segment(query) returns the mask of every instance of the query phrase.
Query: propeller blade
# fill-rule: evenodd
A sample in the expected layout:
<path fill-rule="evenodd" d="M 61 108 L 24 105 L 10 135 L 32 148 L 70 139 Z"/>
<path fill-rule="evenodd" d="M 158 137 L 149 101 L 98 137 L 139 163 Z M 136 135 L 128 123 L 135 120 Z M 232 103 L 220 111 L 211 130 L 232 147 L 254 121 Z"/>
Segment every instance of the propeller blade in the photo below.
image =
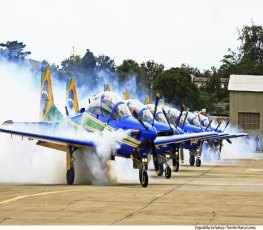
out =
<path fill-rule="evenodd" d="M 228 126 L 230 122 L 229 119 L 223 131 L 224 132 Z"/>
<path fill-rule="evenodd" d="M 176 129 L 177 128 L 181 118 L 182 114 L 184 110 L 184 105 L 182 105 L 179 117 L 178 118 L 176 125 Z"/>
<path fill-rule="evenodd" d="M 152 127 L 154 125 L 154 121 L 156 113 L 159 100 L 160 96 L 160 94 L 158 93 L 156 94 L 155 107 L 153 117 L 154 118 L 152 123 Z"/>
<path fill-rule="evenodd" d="M 156 149 L 155 145 L 152 145 L 152 149 L 153 161 L 155 170 L 158 176 L 159 172 L 160 174 L 159 170 L 158 157 L 156 153 Z"/>
<path fill-rule="evenodd" d="M 209 128 L 213 120 L 211 118 L 211 121 L 208 117 L 209 123 L 207 127 L 206 127 L 205 131 Z"/>
<path fill-rule="evenodd" d="M 138 114 L 134 109 L 132 113 L 133 115 L 141 124 L 145 129 L 146 130 L 148 130 L 148 127 L 146 126 L 145 125 L 141 119 L 138 115 Z"/>
<path fill-rule="evenodd" d="M 232 144 L 231 140 L 230 139 L 226 139 L 227 142 L 231 144 Z"/>
<path fill-rule="evenodd" d="M 221 120 L 218 124 L 218 125 L 215 130 L 215 131 L 220 127 L 221 123 Z"/>
<path fill-rule="evenodd" d="M 172 131 L 172 128 L 169 121 L 166 113 L 163 107 L 162 109 L 163 113 L 170 128 Z"/>
<path fill-rule="evenodd" d="M 148 145 L 148 140 L 146 139 L 140 143 L 135 149 L 131 156 L 132 156 L 132 160 L 136 159 L 138 154 L 139 154 L 142 149 L 146 146 L 147 143 Z"/>
<path fill-rule="evenodd" d="M 198 118 L 200 125 L 201 130 L 203 131 L 203 126 L 202 128 L 200 115 L 198 112 Z"/>
<path fill-rule="evenodd" d="M 188 116 L 188 110 L 185 115 L 185 116 L 182 126 L 182 130 L 184 126 Z"/>

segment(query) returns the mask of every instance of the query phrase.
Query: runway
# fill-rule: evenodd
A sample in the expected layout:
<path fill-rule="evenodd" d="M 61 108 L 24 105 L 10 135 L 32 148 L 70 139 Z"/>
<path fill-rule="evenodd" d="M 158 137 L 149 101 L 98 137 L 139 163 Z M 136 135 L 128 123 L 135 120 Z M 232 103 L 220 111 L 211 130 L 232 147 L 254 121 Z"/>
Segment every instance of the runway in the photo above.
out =
<path fill-rule="evenodd" d="M 219 162 L 213 165 L 203 165 L 199 168 L 182 165 L 179 173 L 173 173 L 170 179 L 157 177 L 151 174 L 148 188 L 142 188 L 138 181 L 123 181 L 115 185 L 107 186 L 79 185 L 68 186 L 64 185 L 0 184 L 0 225 L 7 225 L 263 225 L 263 162 L 262 153 L 257 153 L 261 156 L 256 159 L 230 160 Z"/>

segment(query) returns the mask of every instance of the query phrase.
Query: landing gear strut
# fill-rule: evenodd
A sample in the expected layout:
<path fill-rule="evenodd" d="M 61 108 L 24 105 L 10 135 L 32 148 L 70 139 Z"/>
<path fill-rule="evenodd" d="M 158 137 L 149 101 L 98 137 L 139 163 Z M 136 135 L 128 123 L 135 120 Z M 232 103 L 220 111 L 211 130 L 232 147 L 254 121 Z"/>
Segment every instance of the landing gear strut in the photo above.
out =
<path fill-rule="evenodd" d="M 75 159 L 74 159 L 73 155 L 74 151 L 78 148 L 76 148 L 72 146 L 68 146 L 66 153 L 67 157 L 66 158 L 66 166 L 67 170 L 66 174 L 67 184 L 69 185 L 73 185 L 75 176 L 74 164 L 73 163 Z"/>

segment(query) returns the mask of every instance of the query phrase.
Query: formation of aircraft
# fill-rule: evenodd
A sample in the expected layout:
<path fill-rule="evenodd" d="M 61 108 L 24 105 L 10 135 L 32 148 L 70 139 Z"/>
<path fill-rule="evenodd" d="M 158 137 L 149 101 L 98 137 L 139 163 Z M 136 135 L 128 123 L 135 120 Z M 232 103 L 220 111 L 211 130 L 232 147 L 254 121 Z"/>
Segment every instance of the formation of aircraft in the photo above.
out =
<path fill-rule="evenodd" d="M 139 180 L 142 187 L 148 187 L 148 172 L 147 174 L 149 159 L 152 155 L 155 169 L 158 175 L 161 175 L 162 165 L 166 164 L 165 175 L 168 179 L 171 175 L 171 169 L 167 163 L 168 158 L 174 159 L 174 162 L 178 161 L 178 151 L 182 145 L 194 146 L 204 140 L 215 139 L 218 137 L 218 133 L 214 131 L 199 132 L 193 133 L 185 133 L 178 127 L 173 126 L 168 122 L 159 122 L 154 119 L 159 111 L 157 111 L 158 100 L 156 103 L 153 115 L 139 104 L 133 103 L 134 107 L 133 112 L 130 112 L 132 101 L 127 100 L 126 102 L 113 92 L 108 89 L 95 96 L 88 104 L 87 108 L 79 108 L 75 84 L 73 78 L 69 81 L 66 87 L 66 100 L 65 111 L 66 115 L 65 118 L 55 105 L 53 96 L 50 69 L 48 65 L 42 72 L 41 78 L 40 121 L 15 122 L 11 120 L 5 121 L 0 128 L 0 132 L 24 137 L 30 140 L 37 140 L 36 145 L 63 151 L 65 152 L 66 166 L 66 178 L 69 185 L 73 185 L 75 176 L 74 161 L 74 155 L 78 149 L 88 149 L 92 148 L 96 152 L 96 143 L 92 134 L 104 135 L 104 131 L 115 132 L 121 130 L 125 132 L 125 136 L 122 140 L 118 141 L 119 147 L 116 151 L 112 152 L 109 160 L 118 157 L 130 158 L 133 163 L 133 168 L 139 169 Z"/>

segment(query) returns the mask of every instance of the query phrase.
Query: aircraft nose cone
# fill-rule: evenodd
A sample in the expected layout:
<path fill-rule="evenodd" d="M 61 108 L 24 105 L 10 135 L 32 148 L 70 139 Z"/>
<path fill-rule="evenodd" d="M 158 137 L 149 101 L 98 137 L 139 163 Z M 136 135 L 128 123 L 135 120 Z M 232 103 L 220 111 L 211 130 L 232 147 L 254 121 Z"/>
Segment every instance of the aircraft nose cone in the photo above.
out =
<path fill-rule="evenodd" d="M 146 129 L 142 130 L 141 129 L 141 134 L 143 138 L 144 139 L 148 139 L 146 140 L 151 141 L 153 142 L 157 136 L 157 130 L 153 127 L 151 125 L 147 125 L 147 131 Z"/>

